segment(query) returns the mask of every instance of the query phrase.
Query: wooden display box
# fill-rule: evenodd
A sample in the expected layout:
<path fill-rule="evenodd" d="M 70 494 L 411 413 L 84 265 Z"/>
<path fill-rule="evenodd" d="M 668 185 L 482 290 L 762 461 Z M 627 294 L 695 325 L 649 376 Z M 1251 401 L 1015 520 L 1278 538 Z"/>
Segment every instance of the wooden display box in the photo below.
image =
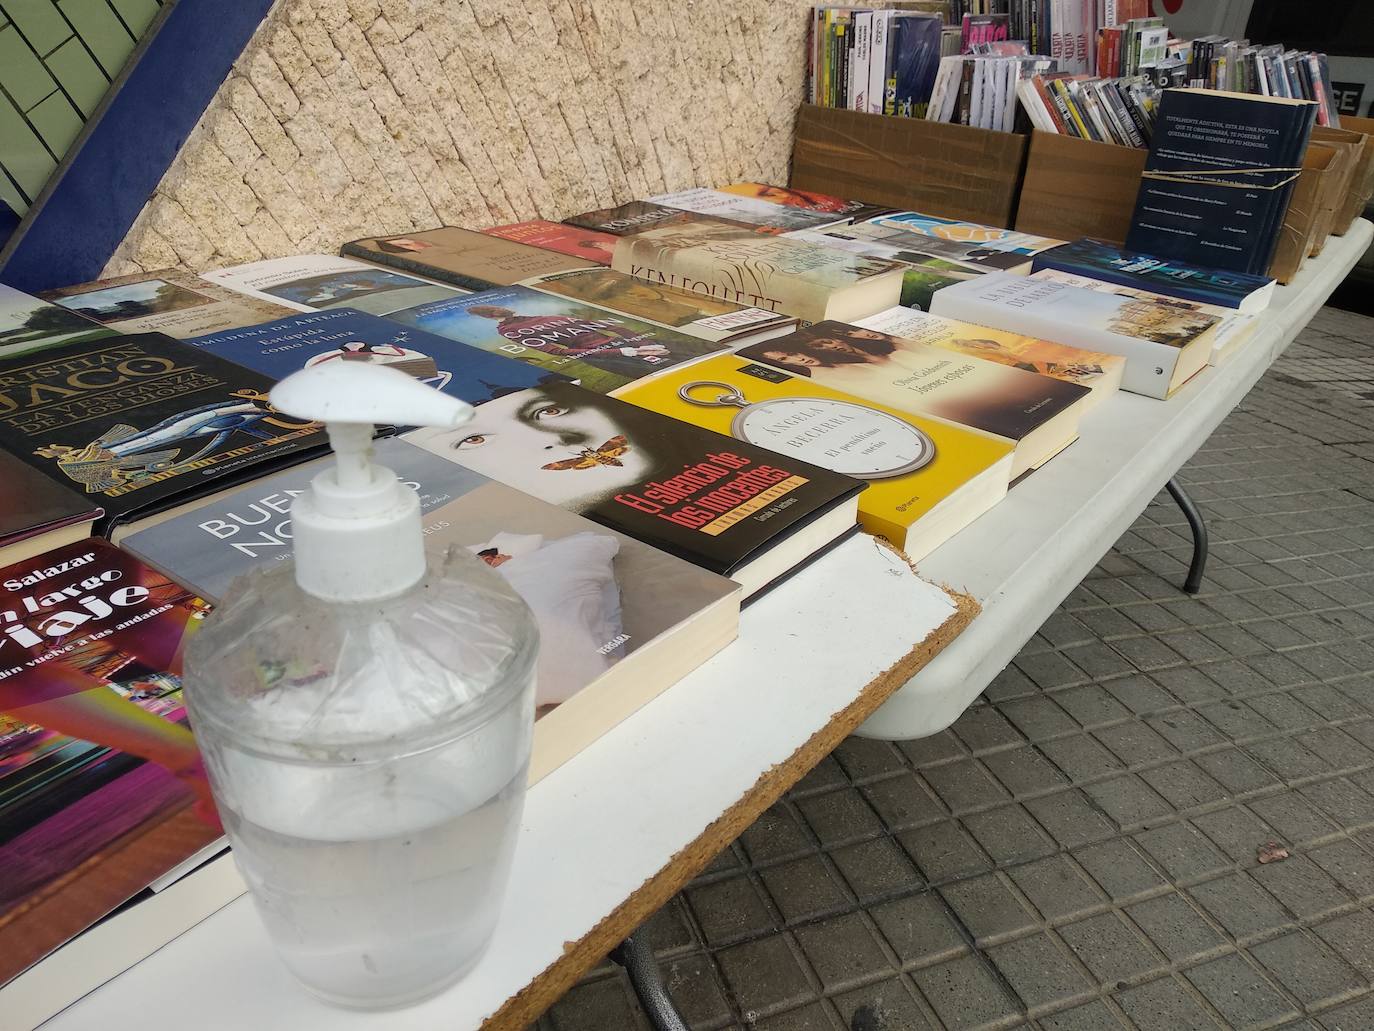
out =
<path fill-rule="evenodd" d="M 1033 133 L 1015 221 L 1016 230 L 1066 240 L 1088 236 L 1118 244 L 1125 242 L 1147 155 L 1145 150 L 1037 131 Z"/>
<path fill-rule="evenodd" d="M 799 108 L 790 179 L 792 187 L 1005 228 L 1012 224 L 1027 142 L 1026 136 L 917 119 L 871 114 L 807 104 Z"/>

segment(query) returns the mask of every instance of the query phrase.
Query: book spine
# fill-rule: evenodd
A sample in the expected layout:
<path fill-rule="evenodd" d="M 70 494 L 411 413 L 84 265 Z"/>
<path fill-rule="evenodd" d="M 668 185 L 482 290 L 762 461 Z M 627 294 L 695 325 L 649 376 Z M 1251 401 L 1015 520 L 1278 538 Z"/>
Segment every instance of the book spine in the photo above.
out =
<path fill-rule="evenodd" d="M 1036 75 L 1031 81 L 1033 88 L 1056 132 L 1067 135 L 1074 135 L 1066 125 L 1065 114 L 1061 110 L 1049 87 L 1043 78 Z"/>
<path fill-rule="evenodd" d="M 866 110 L 870 113 L 882 113 L 884 90 L 888 57 L 888 36 L 890 20 L 888 11 L 875 11 L 872 17 L 869 75 L 866 90 Z"/>
<path fill-rule="evenodd" d="M 1068 135 L 1080 138 L 1087 138 L 1086 130 L 1081 127 L 1069 103 L 1067 88 L 1061 79 L 1055 79 L 1048 82 L 1047 87 L 1059 116 L 1058 120 L 1063 126 Z"/>

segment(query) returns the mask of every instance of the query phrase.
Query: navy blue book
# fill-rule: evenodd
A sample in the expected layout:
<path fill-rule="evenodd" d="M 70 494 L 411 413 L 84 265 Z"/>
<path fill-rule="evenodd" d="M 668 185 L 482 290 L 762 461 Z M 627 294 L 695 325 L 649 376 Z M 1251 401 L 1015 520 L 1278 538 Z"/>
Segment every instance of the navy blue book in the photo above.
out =
<path fill-rule="evenodd" d="M 891 21 L 889 31 L 890 62 L 884 87 L 884 113 L 924 119 L 932 93 L 941 55 L 941 39 L 942 21 L 939 15 L 899 11 Z"/>
<path fill-rule="evenodd" d="M 565 381 L 569 378 L 510 357 L 492 354 L 460 342 L 350 308 L 337 308 L 293 316 L 251 327 L 223 331 L 191 339 L 185 342 L 278 381 L 299 369 L 330 361 L 363 361 L 389 365 L 470 404 L 478 405 L 502 396 L 552 381 Z"/>
<path fill-rule="evenodd" d="M 1273 298 L 1274 279 L 1195 265 L 1182 261 L 1134 252 L 1109 242 L 1088 238 L 1083 238 L 1037 253 L 1032 261 L 1032 272 L 1051 269 L 1125 287 L 1144 290 L 1178 299 L 1221 306 L 1252 314 L 1264 310 Z"/>
<path fill-rule="evenodd" d="M 1132 251 L 1224 270 L 1260 276 L 1267 272 L 1315 117 L 1316 105 L 1311 101 L 1187 88 L 1164 90 L 1126 245 Z"/>

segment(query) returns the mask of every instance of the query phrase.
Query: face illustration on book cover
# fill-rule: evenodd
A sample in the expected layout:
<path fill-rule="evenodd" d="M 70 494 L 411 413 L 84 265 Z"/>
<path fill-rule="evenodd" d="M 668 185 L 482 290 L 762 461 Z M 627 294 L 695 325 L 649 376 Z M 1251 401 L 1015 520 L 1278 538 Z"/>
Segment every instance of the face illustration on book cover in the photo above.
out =
<path fill-rule="evenodd" d="M 183 587 L 109 545 L 91 539 L 0 570 L 0 869 L 0 931 L 16 908 L 62 879 L 98 879 L 100 854 L 115 843 L 168 831 L 176 814 L 181 854 L 154 856 L 147 882 L 220 835 L 198 751 L 187 726 L 181 695 L 181 661 L 188 638 L 200 625 L 209 607 Z M 99 911 L 86 914 L 86 924 L 104 915 Z"/>

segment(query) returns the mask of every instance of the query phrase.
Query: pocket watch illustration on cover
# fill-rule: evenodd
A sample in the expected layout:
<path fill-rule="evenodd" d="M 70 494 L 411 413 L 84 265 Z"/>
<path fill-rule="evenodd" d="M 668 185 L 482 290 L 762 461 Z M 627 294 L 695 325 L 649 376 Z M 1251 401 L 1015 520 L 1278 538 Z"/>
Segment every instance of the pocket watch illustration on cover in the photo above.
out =
<path fill-rule="evenodd" d="M 682 401 L 702 407 L 738 407 L 729 432 L 738 439 L 777 452 L 784 453 L 820 467 L 861 479 L 872 480 L 901 476 L 922 469 L 936 457 L 935 442 L 921 429 L 895 416 L 859 404 L 822 397 L 779 397 L 750 403 L 741 388 L 724 382 L 703 380 L 683 384 L 677 392 Z"/>

